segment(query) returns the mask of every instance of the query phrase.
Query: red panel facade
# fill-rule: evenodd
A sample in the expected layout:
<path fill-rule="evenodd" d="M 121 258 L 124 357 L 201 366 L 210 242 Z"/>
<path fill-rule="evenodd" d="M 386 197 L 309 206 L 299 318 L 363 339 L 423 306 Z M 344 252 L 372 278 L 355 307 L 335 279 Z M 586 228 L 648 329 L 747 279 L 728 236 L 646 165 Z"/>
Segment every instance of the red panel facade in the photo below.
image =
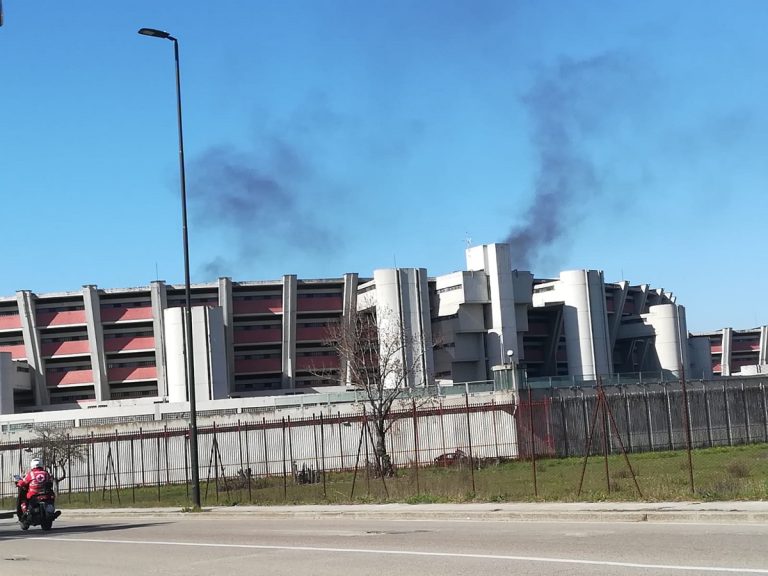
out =
<path fill-rule="evenodd" d="M 299 327 L 297 330 L 297 341 L 308 340 L 321 341 L 327 339 L 329 335 L 327 327 Z"/>
<path fill-rule="evenodd" d="M 70 310 L 72 311 L 48 312 L 36 314 L 37 327 L 45 327 L 86 324 L 86 316 L 84 310 Z"/>
<path fill-rule="evenodd" d="M 149 320 L 153 318 L 151 306 L 145 307 L 120 308 L 104 307 L 101 308 L 101 318 L 102 322 L 107 323 L 126 321 Z"/>
<path fill-rule="evenodd" d="M 0 316 L 0 330 L 9 329 L 17 329 L 21 328 L 21 318 L 17 315 L 11 315 L 7 316 Z"/>
<path fill-rule="evenodd" d="M 281 298 L 273 298 L 275 299 L 261 300 L 235 300 L 233 303 L 233 311 L 235 315 L 240 314 L 270 313 L 277 314 L 281 314 L 283 310 Z"/>
<path fill-rule="evenodd" d="M 259 343 L 270 343 L 281 342 L 282 337 L 282 333 L 281 329 L 270 329 L 260 330 L 239 330 L 234 332 L 234 344 Z"/>
<path fill-rule="evenodd" d="M 269 372 L 282 372 L 282 362 L 280 358 L 265 358 L 263 359 L 240 359 L 235 361 L 235 372 L 242 374 L 246 373 Z"/>
<path fill-rule="evenodd" d="M 54 342 L 43 343 L 41 346 L 42 355 L 45 357 L 69 355 L 88 354 L 90 351 L 89 342 L 86 340 L 72 340 L 74 341 Z"/>
<path fill-rule="evenodd" d="M 13 360 L 26 359 L 26 353 L 25 348 L 23 344 L 19 344 L 17 345 L 0 345 L 0 352 L 10 352 Z"/>
<path fill-rule="evenodd" d="M 343 307 L 343 298 L 340 296 L 332 296 L 334 297 L 314 298 L 297 298 L 297 308 L 298 312 L 318 311 L 340 311 Z"/>
<path fill-rule="evenodd" d="M 157 371 L 155 366 L 141 366 L 137 367 L 108 368 L 108 379 L 110 383 L 114 383 L 143 380 L 156 380 L 157 376 Z"/>
<path fill-rule="evenodd" d="M 154 350 L 155 346 L 155 340 L 153 336 L 147 336 L 143 337 L 129 337 L 105 338 L 104 342 L 105 352 L 111 352 L 133 351 L 146 350 Z"/>
<path fill-rule="evenodd" d="M 91 369 L 84 369 L 82 370 L 72 370 L 65 372 L 56 372 L 48 371 L 46 375 L 47 383 L 49 387 L 64 385 L 86 384 L 93 383 L 93 374 Z"/>
<path fill-rule="evenodd" d="M 297 358 L 296 364 L 298 370 L 317 370 L 334 368 L 338 368 L 340 364 L 339 358 L 332 356 L 307 356 Z"/>

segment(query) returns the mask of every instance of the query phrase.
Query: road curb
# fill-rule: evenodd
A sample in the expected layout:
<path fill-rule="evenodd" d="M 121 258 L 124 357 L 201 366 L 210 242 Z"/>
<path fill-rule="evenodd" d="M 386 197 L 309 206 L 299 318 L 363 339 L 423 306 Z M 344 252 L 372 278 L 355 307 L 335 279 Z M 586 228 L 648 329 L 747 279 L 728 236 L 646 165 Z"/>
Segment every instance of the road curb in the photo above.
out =
<path fill-rule="evenodd" d="M 187 512 L 177 509 L 126 509 L 62 509 L 63 518 L 108 517 L 153 517 L 218 518 L 245 515 L 263 518 L 295 518 L 318 519 L 336 518 L 394 520 L 431 520 L 565 522 L 629 522 L 712 523 L 768 523 L 768 511 L 700 510 L 673 510 L 651 509 L 621 510 L 612 509 L 556 510 L 507 510 L 495 508 L 489 509 L 430 509 L 401 507 L 394 509 L 379 508 L 331 507 L 326 509 L 301 507 L 275 509 L 255 507 L 232 507 L 205 508 L 199 513 Z"/>

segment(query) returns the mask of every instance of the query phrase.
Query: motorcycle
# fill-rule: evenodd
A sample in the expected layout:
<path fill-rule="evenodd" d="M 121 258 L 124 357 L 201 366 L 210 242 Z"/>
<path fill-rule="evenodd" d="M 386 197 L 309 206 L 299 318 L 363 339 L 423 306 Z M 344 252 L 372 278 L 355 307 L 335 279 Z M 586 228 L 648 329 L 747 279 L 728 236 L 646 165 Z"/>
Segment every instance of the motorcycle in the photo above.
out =
<path fill-rule="evenodd" d="M 26 531 L 31 526 L 40 526 L 42 530 L 47 531 L 51 529 L 53 522 L 61 513 L 55 509 L 55 494 L 51 485 L 47 485 L 45 490 L 32 496 L 27 500 L 26 507 L 26 511 L 22 511 L 21 505 L 17 504 L 17 513 L 20 526 L 22 530 Z M 24 498 L 23 489 L 19 487 L 18 503 Z M 22 478 L 18 475 L 13 475 L 13 478 L 18 487 L 18 483 Z"/>

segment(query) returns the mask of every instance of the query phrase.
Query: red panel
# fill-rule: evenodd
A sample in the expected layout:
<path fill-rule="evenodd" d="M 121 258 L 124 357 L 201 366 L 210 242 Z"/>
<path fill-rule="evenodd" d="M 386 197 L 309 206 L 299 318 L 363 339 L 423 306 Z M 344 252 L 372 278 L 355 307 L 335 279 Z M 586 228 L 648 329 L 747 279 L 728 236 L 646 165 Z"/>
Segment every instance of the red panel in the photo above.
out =
<path fill-rule="evenodd" d="M 21 321 L 19 315 L 12 315 L 8 316 L 0 316 L 0 330 L 7 329 L 16 329 L 21 328 Z"/>
<path fill-rule="evenodd" d="M 721 353 L 722 351 L 722 346 L 720 345 L 712 345 L 711 348 L 711 353 Z"/>
<path fill-rule="evenodd" d="M 335 297 L 315 298 L 297 298 L 297 308 L 299 312 L 310 311 L 335 311 L 342 310 L 343 306 L 343 299 L 341 296 Z"/>
<path fill-rule="evenodd" d="M 532 361 L 544 361 L 544 351 L 540 348 L 532 348 L 530 349 L 525 349 L 525 359 Z"/>
<path fill-rule="evenodd" d="M 0 352 L 10 352 L 13 360 L 23 359 L 26 358 L 26 353 L 25 348 L 23 344 L 17 345 L 0 345 Z"/>
<path fill-rule="evenodd" d="M 536 322 L 530 322 L 529 327 L 528 334 L 532 336 L 542 336 L 548 334 L 548 328 L 546 323 Z"/>
<path fill-rule="evenodd" d="M 743 351 L 759 351 L 760 347 L 759 345 L 759 341 L 750 342 L 746 341 L 741 342 L 734 342 L 732 350 L 740 352 Z"/>
<path fill-rule="evenodd" d="M 316 370 L 332 368 L 338 368 L 340 364 L 338 357 L 332 356 L 308 356 L 306 357 L 299 357 L 296 361 L 296 366 L 298 370 Z"/>
<path fill-rule="evenodd" d="M 73 341 L 55 342 L 43 343 L 41 347 L 42 354 L 44 357 L 68 355 L 87 354 L 90 352 L 89 342 L 86 340 L 75 340 Z"/>
<path fill-rule="evenodd" d="M 273 298 L 275 299 L 263 300 L 235 300 L 233 303 L 233 314 L 239 314 L 268 313 L 281 314 L 283 310 L 281 298 Z"/>
<path fill-rule="evenodd" d="M 75 384 L 82 384 L 93 383 L 93 375 L 92 370 L 88 369 L 83 370 L 71 370 L 67 372 L 47 372 L 46 377 L 47 383 L 49 387 L 53 386 Z"/>
<path fill-rule="evenodd" d="M 155 366 L 142 366 L 138 367 L 130 367 L 112 368 L 108 369 L 108 378 L 109 382 L 124 382 L 138 380 L 155 380 L 157 377 L 157 371 Z"/>
<path fill-rule="evenodd" d="M 241 359 L 235 361 L 235 372 L 240 374 L 244 373 L 265 372 L 282 372 L 282 362 L 280 358 L 265 358 L 263 359 Z"/>
<path fill-rule="evenodd" d="M 75 310 L 73 311 L 49 312 L 39 314 L 36 316 L 37 326 L 43 327 L 84 324 L 86 323 L 85 310 Z"/>
<path fill-rule="evenodd" d="M 149 305 L 148 307 L 117 308 L 107 307 L 101 308 L 101 316 L 102 322 L 106 323 L 126 321 L 146 320 L 150 320 L 153 318 L 152 309 Z"/>
<path fill-rule="evenodd" d="M 147 336 L 145 337 L 129 337 L 107 338 L 104 341 L 105 351 L 110 352 L 145 350 L 154 350 L 155 346 L 155 340 L 153 336 Z"/>
<path fill-rule="evenodd" d="M 297 330 L 297 340 L 301 341 L 304 340 L 320 340 L 320 341 L 328 339 L 329 335 L 328 327 L 299 327 Z"/>
<path fill-rule="evenodd" d="M 254 343 L 262 343 L 281 342 L 282 337 L 282 333 L 281 329 L 258 329 L 256 330 L 239 330 L 234 332 L 234 340 L 235 344 Z"/>

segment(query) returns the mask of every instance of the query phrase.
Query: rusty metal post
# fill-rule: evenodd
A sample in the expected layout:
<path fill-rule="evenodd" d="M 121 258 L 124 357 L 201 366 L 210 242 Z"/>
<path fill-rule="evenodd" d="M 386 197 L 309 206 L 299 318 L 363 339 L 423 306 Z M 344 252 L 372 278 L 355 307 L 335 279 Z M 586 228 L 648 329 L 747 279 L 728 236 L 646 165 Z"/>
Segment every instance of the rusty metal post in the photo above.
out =
<path fill-rule="evenodd" d="M 420 493 L 419 470 L 419 453 L 418 430 L 418 422 L 416 408 L 415 398 L 412 398 L 412 413 L 413 423 L 414 445 L 415 478 L 416 482 L 416 491 L 417 497 Z"/>
<path fill-rule="evenodd" d="M 248 422 L 245 425 L 245 440 L 246 462 L 246 466 L 248 470 L 251 470 L 250 459 L 250 450 L 249 439 Z M 252 484 L 250 480 L 250 474 L 249 476 L 248 489 L 249 503 L 252 503 Z"/>
<path fill-rule="evenodd" d="M 584 479 L 592 445 L 597 416 L 600 407 L 599 402 L 596 401 L 590 425 L 587 432 L 587 443 L 585 449 L 585 454 L 577 496 L 581 494 Z M 586 407 L 586 401 L 583 397 L 584 403 L 584 407 Z"/>
<path fill-rule="evenodd" d="M 319 416 L 320 420 L 321 449 L 322 478 L 323 480 L 323 494 L 325 499 L 327 499 L 326 469 L 325 464 L 325 456 L 324 427 L 324 421 L 322 412 L 321 411 Z"/>
<path fill-rule="evenodd" d="M 474 464 L 472 442 L 471 428 L 470 411 L 469 403 L 468 398 L 468 394 L 465 394 L 466 415 L 467 421 L 468 443 L 470 463 L 470 467 L 472 488 L 473 493 L 477 492 L 476 491 L 476 487 L 474 469 Z"/>
<path fill-rule="evenodd" d="M 287 456 L 286 451 L 286 421 L 284 416 L 281 420 L 282 439 L 281 443 L 282 449 L 283 471 L 283 491 L 284 501 L 288 500 L 287 499 L 287 464 L 286 460 Z M 249 485 L 250 483 L 250 477 L 249 479 Z"/>
<path fill-rule="evenodd" d="M 532 390 L 530 384 L 526 382 L 527 386 L 528 404 L 529 436 L 533 484 L 534 490 L 534 496 L 538 498 L 537 466 L 536 459 L 535 439 L 533 417 L 533 411 Z"/>
<path fill-rule="evenodd" d="M 689 407 L 686 380 L 684 367 L 681 367 L 681 384 L 684 408 L 683 413 L 686 438 L 686 442 L 687 460 L 691 493 L 695 494 L 694 476 L 692 458 L 692 445 L 691 428 Z"/>
<path fill-rule="evenodd" d="M 598 401 L 602 406 L 602 425 L 603 431 L 602 438 L 602 442 L 604 457 L 604 466 L 607 490 L 610 495 L 611 489 L 609 470 L 609 463 L 608 459 L 609 451 L 608 425 L 606 412 L 608 410 L 606 398 L 601 384 L 600 382 L 598 392 Z"/>

